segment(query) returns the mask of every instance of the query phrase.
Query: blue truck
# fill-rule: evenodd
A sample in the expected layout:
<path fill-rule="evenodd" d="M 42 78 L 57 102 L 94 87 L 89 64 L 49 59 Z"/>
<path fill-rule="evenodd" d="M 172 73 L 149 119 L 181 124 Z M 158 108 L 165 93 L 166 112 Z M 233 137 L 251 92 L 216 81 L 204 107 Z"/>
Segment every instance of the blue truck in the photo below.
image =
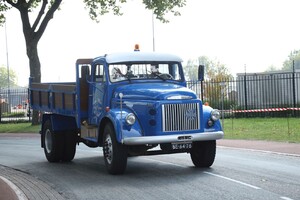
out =
<path fill-rule="evenodd" d="M 35 83 L 31 81 L 29 85 L 31 107 L 43 113 L 41 121 L 41 146 L 44 150 L 45 156 L 49 162 L 67 162 L 73 160 L 76 151 L 76 147 L 79 143 L 83 143 L 89 147 L 102 147 L 105 166 L 109 174 L 121 174 L 125 172 L 127 164 L 127 157 L 132 156 L 167 154 L 188 152 L 195 167 L 210 167 L 215 160 L 216 148 L 216 140 L 223 138 L 224 134 L 219 120 L 220 116 L 219 111 L 203 104 L 194 91 L 187 88 L 187 84 L 184 76 L 181 58 L 175 55 L 152 52 L 133 51 L 133 52 L 109 54 L 92 59 L 77 59 L 76 64 L 76 82 L 54 83 Z M 198 75 L 200 80 L 203 76 L 203 66 L 199 66 Z"/>

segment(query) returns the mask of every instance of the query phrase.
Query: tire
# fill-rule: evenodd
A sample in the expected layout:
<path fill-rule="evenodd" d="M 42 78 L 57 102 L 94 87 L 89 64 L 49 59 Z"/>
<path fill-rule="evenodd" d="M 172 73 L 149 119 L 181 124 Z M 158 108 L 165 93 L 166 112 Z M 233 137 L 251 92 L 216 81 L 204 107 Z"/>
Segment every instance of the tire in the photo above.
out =
<path fill-rule="evenodd" d="M 45 155 L 48 161 L 51 162 L 58 162 L 62 159 L 63 155 L 64 148 L 64 138 L 62 134 L 55 134 L 52 128 L 51 122 L 52 121 L 48 120 L 44 123 L 42 134 L 42 139 L 44 150 Z"/>
<path fill-rule="evenodd" d="M 214 140 L 212 141 L 204 141 L 194 142 L 193 145 L 192 149 L 190 153 L 192 161 L 196 168 L 197 167 L 210 167 L 213 163 L 215 159 L 216 149 L 216 141 Z"/>
<path fill-rule="evenodd" d="M 64 150 L 63 154 L 62 161 L 67 162 L 69 162 L 73 160 L 75 155 L 76 151 L 77 135 L 75 131 L 68 132 L 64 133 Z"/>
<path fill-rule="evenodd" d="M 110 123 L 105 126 L 104 130 L 103 139 L 103 154 L 106 167 L 109 173 L 114 175 L 118 174 L 122 174 L 125 172 L 127 164 L 127 147 L 117 142 L 116 137 L 116 135 L 113 127 Z"/>

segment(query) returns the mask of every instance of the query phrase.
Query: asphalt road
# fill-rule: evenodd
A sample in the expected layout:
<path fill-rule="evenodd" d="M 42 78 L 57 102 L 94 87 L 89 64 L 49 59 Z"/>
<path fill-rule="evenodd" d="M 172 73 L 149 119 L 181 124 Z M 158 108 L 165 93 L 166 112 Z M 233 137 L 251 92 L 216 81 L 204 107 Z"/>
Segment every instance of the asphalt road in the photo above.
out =
<path fill-rule="evenodd" d="M 300 157 L 280 155 L 260 152 L 218 147 L 216 159 L 214 165 L 208 169 L 194 169 L 189 154 L 178 154 L 158 156 L 137 157 L 129 158 L 126 174 L 119 176 L 113 176 L 106 173 L 101 148 L 89 148 L 82 144 L 78 146 L 75 158 L 72 163 L 48 163 L 41 148 L 39 135 L 11 136 L 5 136 L 0 135 L 0 165 L 16 169 L 18 173 L 23 173 L 35 179 L 37 187 L 42 183 L 48 186 L 66 199 L 126 199 L 131 200 L 156 199 L 208 199 L 225 200 L 230 199 L 281 200 L 300 200 Z"/>

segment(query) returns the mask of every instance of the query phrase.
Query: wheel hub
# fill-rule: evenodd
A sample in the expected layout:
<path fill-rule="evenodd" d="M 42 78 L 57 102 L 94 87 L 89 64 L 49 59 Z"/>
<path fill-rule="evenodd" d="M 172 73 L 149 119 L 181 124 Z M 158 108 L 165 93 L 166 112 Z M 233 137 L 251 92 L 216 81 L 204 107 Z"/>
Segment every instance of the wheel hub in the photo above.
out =
<path fill-rule="evenodd" d="M 48 154 L 51 153 L 52 149 L 52 141 L 51 132 L 48 128 L 45 132 L 45 147 Z"/>
<path fill-rule="evenodd" d="M 105 140 L 103 149 L 104 151 L 104 156 L 106 160 L 108 163 L 109 164 L 113 163 L 112 162 L 113 156 L 113 149 L 112 140 L 110 136 L 111 135 L 107 135 L 106 139 Z"/>

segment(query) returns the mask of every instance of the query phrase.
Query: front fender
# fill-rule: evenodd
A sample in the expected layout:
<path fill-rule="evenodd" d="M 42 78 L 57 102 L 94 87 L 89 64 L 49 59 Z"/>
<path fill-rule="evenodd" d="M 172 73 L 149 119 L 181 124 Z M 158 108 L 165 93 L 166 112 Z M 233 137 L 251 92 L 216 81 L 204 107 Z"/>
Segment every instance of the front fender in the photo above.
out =
<path fill-rule="evenodd" d="M 214 126 L 209 127 L 207 121 L 208 123 L 208 119 L 209 121 L 211 117 L 211 112 L 213 109 L 212 107 L 208 106 L 203 106 L 203 114 L 204 128 L 204 132 L 219 131 L 223 131 L 220 121 L 220 120 L 215 121 L 213 125 Z"/>
<path fill-rule="evenodd" d="M 112 109 L 107 113 L 106 117 L 109 118 L 113 125 L 115 130 L 116 136 L 118 142 L 123 143 L 123 138 L 138 137 L 143 136 L 143 131 L 138 119 L 136 115 L 136 121 L 133 125 L 129 125 L 127 124 L 125 119 L 126 117 L 129 113 L 133 113 L 128 109 L 124 109 L 123 108 L 122 113 L 120 109 Z"/>

